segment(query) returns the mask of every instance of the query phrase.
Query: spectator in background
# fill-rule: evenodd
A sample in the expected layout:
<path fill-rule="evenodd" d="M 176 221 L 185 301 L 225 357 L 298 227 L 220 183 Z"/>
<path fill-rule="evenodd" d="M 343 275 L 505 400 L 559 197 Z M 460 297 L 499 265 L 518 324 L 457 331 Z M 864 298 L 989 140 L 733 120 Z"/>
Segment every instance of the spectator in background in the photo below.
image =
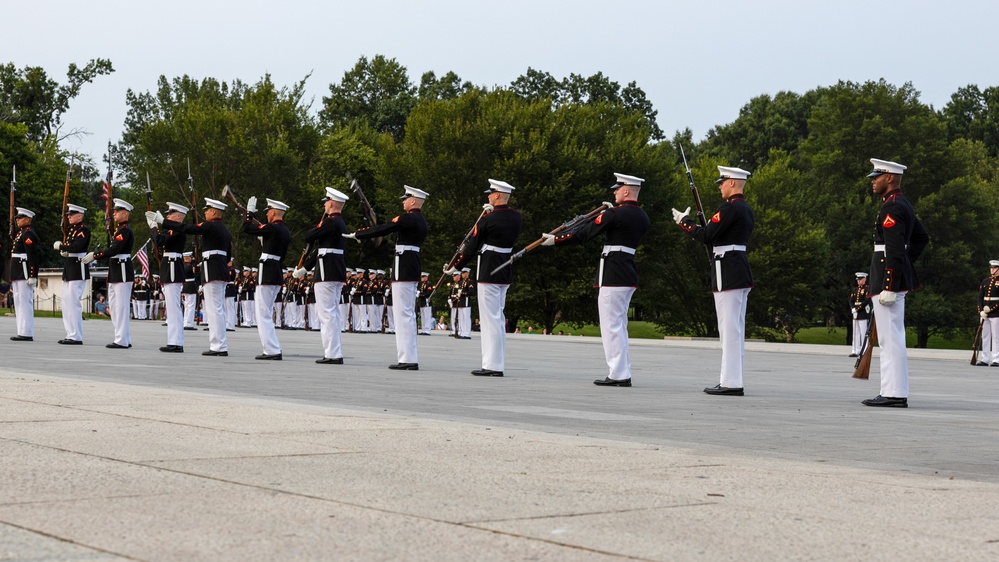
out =
<path fill-rule="evenodd" d="M 98 301 L 94 304 L 94 312 L 99 315 L 109 317 L 108 308 L 104 295 L 101 293 L 98 297 Z"/>

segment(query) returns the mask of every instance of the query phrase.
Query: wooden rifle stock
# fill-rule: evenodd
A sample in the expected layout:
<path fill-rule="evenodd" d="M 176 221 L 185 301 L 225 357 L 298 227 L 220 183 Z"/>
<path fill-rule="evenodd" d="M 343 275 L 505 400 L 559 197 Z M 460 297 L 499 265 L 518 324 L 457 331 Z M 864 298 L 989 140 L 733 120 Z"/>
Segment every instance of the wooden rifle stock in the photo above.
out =
<path fill-rule="evenodd" d="M 564 223 L 547 234 L 557 235 L 575 228 L 596 218 L 595 217 L 609 208 L 604 204 L 584 215 L 580 215 Z M 545 241 L 543 236 L 530 244 L 521 250 L 515 253 L 505 262 L 493 270 L 490 274 L 495 274 L 509 266 L 529 252 L 540 246 Z"/>
<path fill-rule="evenodd" d="M 358 197 L 360 201 L 363 213 L 364 220 L 368 228 L 374 227 L 378 224 L 376 215 L 359 184 L 348 171 L 347 178 L 351 183 L 350 188 Z M 379 247 L 383 239 L 382 237 L 376 237 L 372 239 L 375 248 Z"/>
<path fill-rule="evenodd" d="M 73 161 L 71 158 L 71 164 L 67 170 L 63 196 L 61 224 L 62 230 L 62 243 L 67 245 L 68 241 L 69 220 L 68 215 L 68 202 Z"/>
<path fill-rule="evenodd" d="M 108 147 L 108 171 L 106 177 L 106 194 L 105 217 L 105 227 L 107 235 L 107 242 L 109 247 L 113 243 L 113 239 L 116 228 L 114 220 L 113 185 L 112 152 L 112 147 L 109 140 Z"/>
<path fill-rule="evenodd" d="M 976 366 L 978 362 L 978 354 L 980 350 L 981 336 L 984 324 L 986 320 L 982 319 L 976 332 L 974 337 L 973 350 L 970 363 L 972 366 Z"/>
<path fill-rule="evenodd" d="M 855 370 L 852 377 L 857 379 L 868 380 L 869 376 L 874 346 L 878 343 L 877 327 L 873 313 L 868 321 L 870 322 L 863 350 L 855 364 Z"/>
<path fill-rule="evenodd" d="M 197 197 L 194 185 L 193 177 L 191 173 L 190 162 L 188 157 L 187 164 L 189 176 L 188 177 L 191 205 L 191 209 L 193 213 L 193 220 L 196 225 L 201 223 L 197 205 Z M 196 278 L 200 282 L 201 263 L 200 236 L 196 235 L 193 238 L 193 254 L 192 265 Z"/>
<path fill-rule="evenodd" d="M 480 221 L 488 212 L 485 207 L 475 222 L 463 238 L 456 250 L 455 253 L 446 265 L 444 269 L 451 269 L 459 262 L 463 254 L 462 251 Z M 432 287 L 431 292 L 427 298 L 428 300 L 432 298 L 435 293 L 437 288 L 441 285 L 448 274 L 443 272 L 442 275 L 436 284 Z"/>

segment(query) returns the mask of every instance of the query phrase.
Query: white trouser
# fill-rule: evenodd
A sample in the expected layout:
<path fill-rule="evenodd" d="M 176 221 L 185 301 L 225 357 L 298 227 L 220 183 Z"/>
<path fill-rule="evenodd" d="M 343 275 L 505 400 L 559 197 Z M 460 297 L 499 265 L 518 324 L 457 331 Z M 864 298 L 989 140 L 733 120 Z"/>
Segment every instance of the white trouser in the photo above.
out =
<path fill-rule="evenodd" d="M 744 351 L 745 335 L 745 318 L 750 288 L 745 288 L 722 291 L 713 293 L 722 351 L 720 385 L 729 388 L 743 388 Z"/>
<path fill-rule="evenodd" d="M 417 282 L 401 281 L 392 281 L 393 298 L 401 304 L 393 307 L 394 319 L 396 331 L 395 335 L 398 363 L 418 363 L 417 338 L 417 320 L 415 310 L 415 303 L 417 292 Z"/>
<path fill-rule="evenodd" d="M 132 315 L 134 319 L 140 319 L 139 308 L 139 300 L 131 300 Z"/>
<path fill-rule="evenodd" d="M 981 346 L 979 356 L 979 361 L 991 364 L 994 363 L 999 363 L 999 317 L 985 319 L 982 325 Z"/>
<path fill-rule="evenodd" d="M 66 339 L 77 341 L 83 341 L 83 328 L 82 305 L 81 300 L 86 283 L 83 279 L 73 281 L 64 281 L 62 289 L 62 315 L 64 327 L 66 334 Z"/>
<path fill-rule="evenodd" d="M 195 322 L 197 299 L 197 294 L 182 294 L 183 306 L 183 326 L 186 328 L 190 327 L 191 328 L 195 327 Z"/>
<path fill-rule="evenodd" d="M 150 318 L 154 320 L 158 319 L 159 315 L 160 307 L 160 299 L 154 299 L 150 301 Z"/>
<path fill-rule="evenodd" d="M 628 320 L 627 316 L 631 298 L 635 291 L 635 287 L 600 287 L 598 295 L 598 307 L 600 331 L 606 362 L 609 368 L 608 378 L 615 380 L 627 380 L 631 378 L 631 370 L 628 333 Z"/>
<path fill-rule="evenodd" d="M 320 329 L 321 325 L 320 319 L 318 315 L 318 297 L 317 299 L 317 303 L 311 303 L 307 305 L 308 311 L 308 326 L 311 330 Z"/>
<path fill-rule="evenodd" d="M 880 352 L 879 361 L 880 365 L 881 385 L 880 395 L 886 397 L 907 398 L 909 393 L 908 382 L 908 371 L 904 321 L 905 301 L 906 292 L 898 292 L 896 302 L 889 306 L 879 304 L 877 296 L 873 298 L 875 319 L 877 328 Z"/>
<path fill-rule="evenodd" d="M 869 319 L 853 319 L 853 335 L 851 353 L 854 354 L 862 353 L 861 352 L 866 335 L 869 324 Z"/>
<path fill-rule="evenodd" d="M 352 312 L 353 332 L 364 332 L 368 331 L 367 322 L 367 306 L 362 304 L 352 304 Z"/>
<path fill-rule="evenodd" d="M 459 307 L 457 316 L 458 332 L 458 337 L 470 337 L 471 331 L 471 306 L 466 307 Z"/>
<path fill-rule="evenodd" d="M 395 331 L 394 315 L 393 310 L 393 306 L 386 305 L 386 312 L 387 330 L 391 332 Z"/>
<path fill-rule="evenodd" d="M 130 323 L 129 304 L 133 282 L 121 282 L 108 284 L 108 309 L 114 330 L 114 343 L 126 347 L 131 344 L 130 335 Z"/>
<path fill-rule="evenodd" d="M 12 288 L 15 306 L 15 310 L 17 330 L 17 336 L 33 337 L 34 319 L 34 289 L 28 285 L 26 280 L 12 281 Z"/>
<path fill-rule="evenodd" d="M 382 328 L 382 314 L 384 305 L 372 304 L 366 305 L 367 311 L 367 315 L 370 327 L 370 331 L 376 332 L 380 332 Z"/>
<path fill-rule="evenodd" d="M 230 330 L 235 330 L 237 316 L 236 311 L 236 301 L 235 297 L 225 297 L 226 309 L 226 328 Z"/>
<path fill-rule="evenodd" d="M 183 327 L 185 319 L 181 304 L 181 297 L 182 283 L 167 283 L 162 285 L 165 303 L 167 330 L 167 345 L 184 346 L 184 341 Z"/>
<path fill-rule="evenodd" d="M 252 317 L 252 306 L 254 305 L 254 301 L 242 300 L 239 304 L 241 316 L 241 326 L 253 326 Z"/>
<path fill-rule="evenodd" d="M 341 330 L 346 331 L 350 328 L 349 319 L 349 303 L 340 303 L 338 306 L 339 314 L 341 321 Z M 318 302 L 318 296 L 317 299 Z"/>
<path fill-rule="evenodd" d="M 434 329 L 434 320 L 432 311 L 432 307 L 420 307 L 421 325 L 422 329 L 420 331 L 428 334 Z"/>
<path fill-rule="evenodd" d="M 449 329 L 451 333 L 456 333 L 456 326 L 458 314 L 458 308 L 452 306 L 451 313 L 449 319 Z"/>
<path fill-rule="evenodd" d="M 211 281 L 202 285 L 203 295 L 203 313 L 209 329 L 210 345 L 210 351 L 227 351 L 225 296 L 225 281 Z"/>
<path fill-rule="evenodd" d="M 506 321 L 504 312 L 506 295 L 510 285 L 504 284 L 484 284 L 477 285 L 478 305 L 481 335 L 482 364 L 483 369 L 498 371 L 504 371 Z"/>
<path fill-rule="evenodd" d="M 343 282 L 331 281 L 329 282 L 315 282 L 314 287 L 316 299 L 315 309 L 320 323 L 321 336 L 324 352 L 324 358 L 331 359 L 343 358 L 340 330 L 344 327 L 340 316 L 342 305 L 338 304 L 342 290 Z"/>
<path fill-rule="evenodd" d="M 296 321 L 296 303 L 293 301 L 284 302 L 283 309 L 283 323 L 286 328 L 294 328 Z"/>
<path fill-rule="evenodd" d="M 259 285 L 256 289 L 255 307 L 258 335 L 260 339 L 264 354 L 275 355 L 283 353 L 275 329 L 273 311 L 276 297 L 282 287 L 278 285 Z"/>

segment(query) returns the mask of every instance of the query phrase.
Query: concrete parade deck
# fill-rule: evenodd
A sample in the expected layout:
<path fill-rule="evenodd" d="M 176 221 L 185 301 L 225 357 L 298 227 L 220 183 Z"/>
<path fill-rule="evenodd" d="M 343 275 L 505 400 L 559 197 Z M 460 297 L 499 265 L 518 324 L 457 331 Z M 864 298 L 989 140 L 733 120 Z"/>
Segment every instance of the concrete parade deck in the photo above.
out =
<path fill-rule="evenodd" d="M 390 371 L 396 355 L 392 335 L 344 334 L 345 366 L 314 364 L 321 353 L 318 332 L 280 331 L 284 361 L 254 361 L 261 348 L 255 329 L 228 333 L 230 358 L 203 357 L 208 332 L 186 332 L 185 354 L 164 354 L 165 328 L 153 321 L 132 322 L 133 349 L 109 350 L 111 323 L 87 320 L 84 346 L 61 346 L 61 319 L 36 319 L 35 342 L 12 342 L 14 319 L 0 317 L 0 560 L 456 560 L 999 560 L 999 368 L 971 368 L 968 351 L 910 350 L 911 393 L 909 409 L 870 409 L 859 402 L 878 393 L 877 358 L 869 382 L 853 380 L 847 347 L 748 343 L 745 397 L 708 397 L 700 389 L 717 384 L 719 345 L 710 341 L 632 341 L 633 388 L 599 388 L 590 383 L 606 373 L 599 338 L 510 335 L 505 378 L 473 378 L 468 371 L 480 367 L 478 334 L 466 342 L 438 334 L 420 337 L 420 371 Z"/>

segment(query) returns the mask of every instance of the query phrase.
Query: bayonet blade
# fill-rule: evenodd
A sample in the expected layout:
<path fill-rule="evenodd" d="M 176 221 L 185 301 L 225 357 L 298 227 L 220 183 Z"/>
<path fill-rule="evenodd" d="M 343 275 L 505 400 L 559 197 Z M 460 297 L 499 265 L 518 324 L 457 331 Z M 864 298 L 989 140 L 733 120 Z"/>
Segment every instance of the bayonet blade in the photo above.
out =
<path fill-rule="evenodd" d="M 147 179 L 147 187 L 146 191 L 148 195 L 152 193 L 150 177 L 148 170 L 146 173 Z"/>

